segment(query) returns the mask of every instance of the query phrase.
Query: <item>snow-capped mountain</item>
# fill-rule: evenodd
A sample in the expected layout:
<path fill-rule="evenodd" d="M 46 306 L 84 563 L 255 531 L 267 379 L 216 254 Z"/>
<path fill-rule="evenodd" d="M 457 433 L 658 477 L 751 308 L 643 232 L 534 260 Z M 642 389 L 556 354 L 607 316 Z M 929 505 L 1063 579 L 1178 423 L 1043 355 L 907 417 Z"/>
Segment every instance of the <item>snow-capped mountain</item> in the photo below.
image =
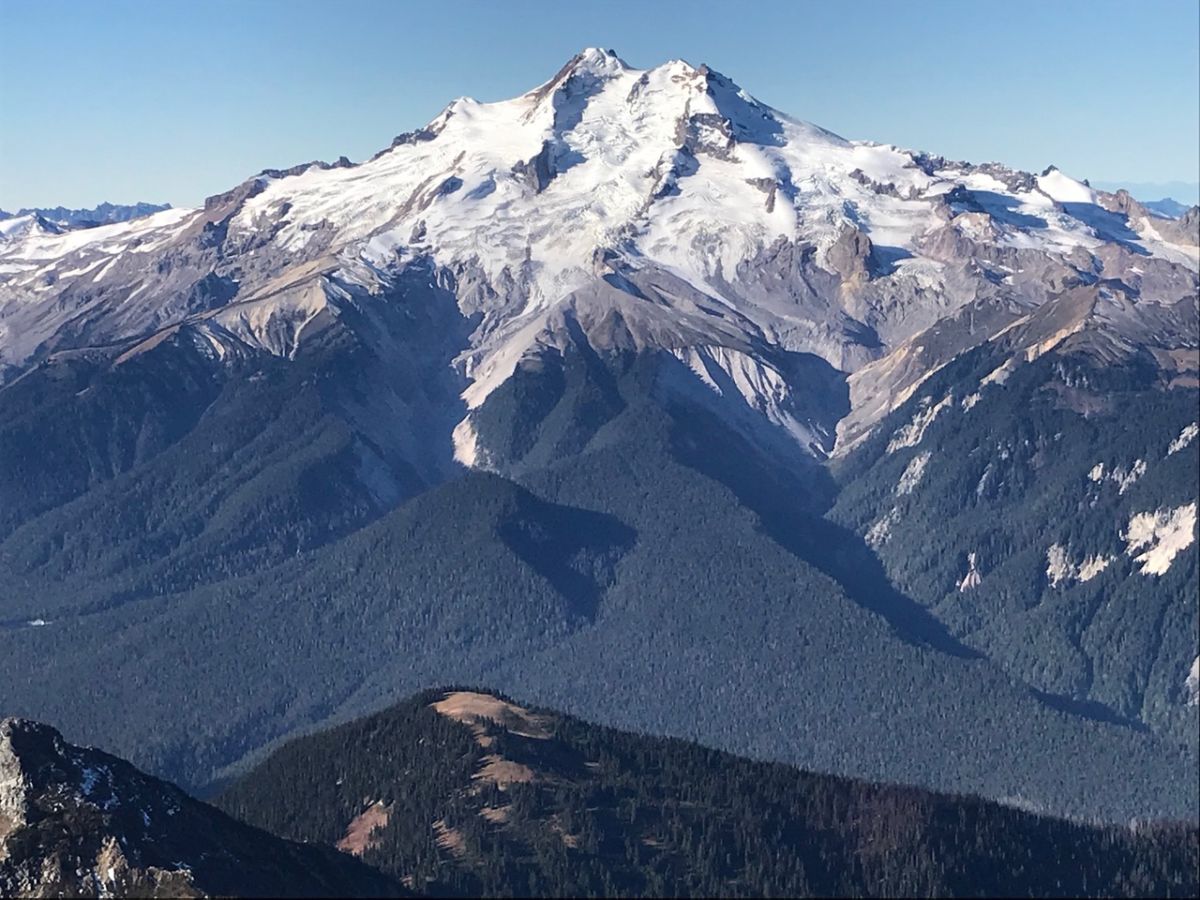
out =
<path fill-rule="evenodd" d="M 649 70 L 632 69 L 611 52 L 588 48 L 545 84 L 499 104 L 456 99 L 433 121 L 365 162 L 265 172 L 197 210 L 174 209 L 125 223 L 58 235 L 37 221 L 8 229 L 0 256 L 0 369 L 9 379 L 51 353 L 91 346 L 122 346 L 185 325 L 220 355 L 236 344 L 287 356 L 324 310 L 335 317 L 358 295 L 386 292 L 402 272 L 429 265 L 432 281 L 451 290 L 471 329 L 452 359 L 464 382 L 465 413 L 456 430 L 456 456 L 467 464 L 486 464 L 470 415 L 525 360 L 583 339 L 598 350 L 653 347 L 670 353 L 710 390 L 740 402 L 817 454 L 833 451 L 835 421 L 805 413 L 781 354 L 812 354 L 847 374 L 876 365 L 851 385 L 852 423 L 865 428 L 940 359 L 909 360 L 910 341 L 951 317 L 967 320 L 952 352 L 983 340 L 1069 287 L 1097 291 L 1118 280 L 1133 299 L 1131 316 L 1181 331 L 1162 338 L 1186 342 L 1197 271 L 1197 230 L 1153 216 L 1126 194 L 1104 195 L 1052 168 L 1038 177 L 992 164 L 969 165 L 880 144 L 849 141 L 765 106 L 721 74 L 677 60 Z M 206 278 L 216 291 L 196 290 Z"/>
<path fill-rule="evenodd" d="M 51 208 L 23 208 L 14 213 L 10 213 L 0 210 L 0 221 L 17 218 L 37 217 L 59 228 L 93 227 L 103 224 L 110 224 L 147 216 L 170 208 L 170 204 L 154 204 L 143 202 L 126 205 L 103 202 L 92 208 L 69 208 L 60 206 Z"/>
<path fill-rule="evenodd" d="M 482 680 L 607 721 L 857 776 L 916 781 L 1088 815 L 1176 814 L 1194 804 L 1196 614 L 1197 388 L 1200 383 L 1200 207 L 1174 220 L 1049 167 L 1040 175 L 843 138 L 765 106 L 721 74 L 679 61 L 637 71 L 606 50 L 584 50 L 541 87 L 501 103 L 461 99 L 369 160 L 266 170 L 203 205 L 92 228 L 66 230 L 43 218 L 0 221 L 0 672 L 22 714 L 69 722 L 173 776 L 201 785 L 267 742 L 429 682 Z M 109 668 L 123 673 L 101 701 L 83 703 L 69 686 Z M 761 719 L 760 691 L 797 698 L 781 719 Z M 122 692 L 152 677 L 158 692 L 133 705 Z"/>

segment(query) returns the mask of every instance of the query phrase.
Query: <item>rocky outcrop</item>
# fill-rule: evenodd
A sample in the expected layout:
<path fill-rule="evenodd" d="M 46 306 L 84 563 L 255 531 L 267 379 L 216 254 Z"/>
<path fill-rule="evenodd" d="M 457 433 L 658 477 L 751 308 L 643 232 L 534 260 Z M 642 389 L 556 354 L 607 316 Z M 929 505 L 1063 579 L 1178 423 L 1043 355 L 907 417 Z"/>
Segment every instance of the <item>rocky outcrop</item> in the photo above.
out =
<path fill-rule="evenodd" d="M 114 896 L 192 897 L 215 895 L 270 895 L 293 896 L 350 895 L 387 896 L 400 892 L 400 886 L 336 851 L 288 842 L 246 825 L 107 754 L 69 745 L 55 729 L 26 719 L 0 719 L 0 897 L 66 896 L 89 897 Z"/>

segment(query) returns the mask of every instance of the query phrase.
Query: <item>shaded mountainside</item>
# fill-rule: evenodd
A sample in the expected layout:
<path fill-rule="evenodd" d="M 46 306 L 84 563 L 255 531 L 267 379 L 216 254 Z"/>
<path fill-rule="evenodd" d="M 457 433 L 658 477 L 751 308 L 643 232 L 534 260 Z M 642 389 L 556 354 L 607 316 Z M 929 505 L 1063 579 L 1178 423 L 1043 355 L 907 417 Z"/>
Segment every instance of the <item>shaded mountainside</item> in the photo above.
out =
<path fill-rule="evenodd" d="M 1124 193 L 1099 192 L 1051 167 L 1040 175 L 845 139 L 765 106 L 718 72 L 676 60 L 643 72 L 591 48 L 534 91 L 498 104 L 461 99 L 369 161 L 266 170 L 198 208 L 66 231 L 43 219 L 0 221 L 0 682 L 7 711 L 62 723 L 68 737 L 110 747 L 147 769 L 198 790 L 230 775 L 288 736 L 367 712 L 435 683 L 480 682 L 577 715 L 830 772 L 980 794 L 1058 813 L 1113 819 L 1197 815 L 1196 441 L 1188 438 L 1200 375 L 1200 210 L 1164 220 Z"/>
<path fill-rule="evenodd" d="M 1195 746 L 1197 739 L 1196 692 L 1188 677 L 1195 667 L 1200 619 L 1200 559 L 1196 551 L 1197 499 L 1200 495 L 1200 400 L 1195 381 L 1195 348 L 1180 356 L 1182 371 L 1166 371 L 1155 362 L 1153 345 L 1135 350 L 1116 344 L 1100 329 L 1084 328 L 1046 355 L 1030 354 L 1015 331 L 960 356 L 935 373 L 866 440 L 833 467 L 841 489 L 830 517 L 863 536 L 879 556 L 892 583 L 927 607 L 955 636 L 1039 690 L 1090 705 L 1096 714 L 1143 724 Z"/>
<path fill-rule="evenodd" d="M 249 896 L 394 896 L 404 891 L 397 883 L 332 849 L 287 841 L 244 824 L 101 751 L 68 745 L 53 728 L 24 720 L 0 719 L 0 896 L 129 896 L 184 897 L 216 895 Z"/>
<path fill-rule="evenodd" d="M 72 737 L 112 747 L 145 768 L 200 788 L 273 741 L 327 721 L 362 713 L 442 679 L 482 682 L 615 725 L 694 739 L 731 751 L 803 764 L 813 769 L 1012 799 L 1041 809 L 1125 821 L 1134 816 L 1190 816 L 1198 803 L 1194 753 L 1131 723 L 1091 714 L 1037 694 L 955 640 L 921 605 L 895 590 L 862 539 L 818 516 L 831 488 L 822 466 L 780 467 L 704 405 L 655 401 L 656 384 L 673 370 L 648 355 L 629 355 L 600 370 L 526 371 L 496 395 L 515 404 L 505 419 L 534 438 L 513 466 L 546 460 L 519 473 L 522 483 L 475 471 L 419 495 L 344 538 L 254 572 L 218 579 L 195 563 L 197 587 L 162 592 L 132 589 L 104 607 L 73 612 L 65 595 L 52 615 L 39 612 L 36 592 L 9 602 L 29 604 L 1 637 L 0 671 L 11 711 L 69 722 Z M 95 522 L 121 521 L 122 493 L 94 510 Z M 207 456 L 181 453 L 173 477 L 182 484 Z M 80 557 L 73 578 L 104 587 L 103 571 Z M 246 508 L 281 498 L 244 487 Z M 762 696 L 790 698 L 787 703 L 760 703 Z"/>
<path fill-rule="evenodd" d="M 784 765 L 754 762 L 682 742 L 617 731 L 551 712 L 521 707 L 501 695 L 458 690 L 426 692 L 376 715 L 290 742 L 226 790 L 216 802 L 231 814 L 295 840 L 333 844 L 417 888 L 435 894 L 562 896 L 813 896 L 1193 896 L 1200 885 L 1200 834 L 1194 826 L 1091 827 L 1036 815 L 985 801 L 808 773 Z"/>

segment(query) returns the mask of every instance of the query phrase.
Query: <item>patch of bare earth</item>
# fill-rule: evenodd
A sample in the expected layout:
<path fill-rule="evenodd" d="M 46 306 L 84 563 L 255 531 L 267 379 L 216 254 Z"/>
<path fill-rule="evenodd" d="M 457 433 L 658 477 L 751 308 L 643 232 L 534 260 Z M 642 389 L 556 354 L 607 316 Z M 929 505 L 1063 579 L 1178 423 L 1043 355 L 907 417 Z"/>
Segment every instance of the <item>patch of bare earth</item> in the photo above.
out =
<path fill-rule="evenodd" d="M 487 737 L 485 729 L 488 724 L 497 725 L 518 736 L 544 740 L 550 737 L 550 717 L 536 715 L 524 708 L 489 695 L 475 692 L 460 691 L 447 694 L 445 698 L 432 704 L 433 709 L 440 714 L 470 725 L 482 746 L 489 746 L 492 741 L 480 739 Z"/>
<path fill-rule="evenodd" d="M 574 849 L 578 848 L 580 841 L 580 836 L 569 832 L 565 829 L 556 816 L 550 823 L 552 831 L 558 834 L 566 848 Z"/>
<path fill-rule="evenodd" d="M 375 801 L 349 823 L 345 834 L 335 845 L 337 849 L 355 856 L 360 856 L 374 844 L 371 839 L 374 832 L 387 824 L 391 806 L 385 806 L 379 801 Z"/>
<path fill-rule="evenodd" d="M 471 777 L 475 779 L 493 783 L 502 789 L 512 783 L 528 783 L 534 781 L 534 771 L 522 764 L 506 759 L 494 754 L 489 754 L 483 757 L 483 767 Z"/>
<path fill-rule="evenodd" d="M 461 858 L 466 855 L 466 842 L 462 833 L 448 826 L 443 818 L 431 823 L 436 836 L 436 842 L 439 847 L 447 851 L 456 857 Z"/>
<path fill-rule="evenodd" d="M 499 727 L 514 735 L 537 740 L 548 740 L 551 735 L 549 717 L 537 715 L 524 708 L 487 694 L 459 690 L 430 705 L 436 712 L 460 722 L 470 727 L 478 744 L 487 749 L 494 744 L 494 736 L 488 733 L 490 728 Z M 491 753 L 483 757 L 481 769 L 472 776 L 474 780 L 492 783 L 503 789 L 511 784 L 533 782 L 536 774 L 527 766 Z"/>
<path fill-rule="evenodd" d="M 501 825 L 507 822 L 510 816 L 511 811 L 511 807 L 507 806 L 499 807 L 485 806 L 480 809 L 479 815 L 492 824 Z"/>

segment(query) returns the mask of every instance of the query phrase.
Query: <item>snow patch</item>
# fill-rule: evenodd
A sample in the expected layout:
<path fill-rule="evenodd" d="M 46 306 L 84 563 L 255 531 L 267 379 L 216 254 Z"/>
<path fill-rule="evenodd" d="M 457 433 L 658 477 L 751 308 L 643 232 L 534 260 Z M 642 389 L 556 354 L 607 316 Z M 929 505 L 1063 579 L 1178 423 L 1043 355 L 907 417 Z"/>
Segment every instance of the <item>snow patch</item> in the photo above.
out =
<path fill-rule="evenodd" d="M 1146 471 L 1146 465 L 1145 461 L 1141 459 L 1137 459 L 1127 472 L 1123 467 L 1119 467 L 1113 471 L 1110 477 L 1118 486 L 1119 489 L 1118 493 L 1123 495 Z"/>
<path fill-rule="evenodd" d="M 1178 437 L 1172 441 L 1168 447 L 1167 454 L 1169 456 L 1181 451 L 1190 445 L 1200 433 L 1200 425 L 1193 423 L 1188 425 L 1183 429 Z"/>
<path fill-rule="evenodd" d="M 1189 672 L 1185 680 L 1185 694 L 1186 698 L 1185 702 L 1187 706 L 1196 706 L 1200 705 L 1200 655 L 1193 662 Z"/>
<path fill-rule="evenodd" d="M 1082 583 L 1090 580 L 1100 574 L 1113 562 L 1113 558 L 1100 555 L 1087 556 L 1079 564 L 1073 561 L 1066 547 L 1056 543 L 1048 547 L 1046 575 L 1052 588 L 1068 584 L 1073 581 Z"/>
<path fill-rule="evenodd" d="M 976 588 L 982 583 L 982 576 L 978 568 L 977 554 L 971 551 L 968 555 L 968 570 L 959 585 L 959 592 L 965 592 Z"/>
<path fill-rule="evenodd" d="M 1046 575 L 1052 587 L 1056 587 L 1061 583 L 1070 579 L 1073 569 L 1065 547 L 1056 543 L 1048 547 Z"/>
<path fill-rule="evenodd" d="M 478 435 L 469 414 L 457 424 L 452 433 L 453 449 L 453 459 L 465 467 L 470 468 L 476 467 L 479 458 Z"/>
<path fill-rule="evenodd" d="M 1012 357 L 999 366 L 983 378 L 980 386 L 992 384 L 1004 385 L 1007 380 L 1017 367 L 1018 362 L 1016 357 Z"/>
<path fill-rule="evenodd" d="M 1112 561 L 1111 557 L 1098 556 L 1086 557 L 1078 568 L 1076 574 L 1077 579 L 1081 582 L 1085 582 L 1090 580 L 1098 575 L 1105 570 Z"/>
<path fill-rule="evenodd" d="M 1054 200 L 1063 203 L 1096 204 L 1096 194 L 1087 186 L 1052 167 L 1047 173 L 1037 178 L 1037 184 L 1039 189 Z"/>
<path fill-rule="evenodd" d="M 1107 480 L 1117 485 L 1119 494 L 1122 495 L 1147 472 L 1147 462 L 1139 458 L 1127 469 L 1123 466 L 1117 466 L 1109 471 L 1103 462 L 1096 463 L 1088 473 L 1087 478 L 1095 484 L 1100 484 Z"/>
<path fill-rule="evenodd" d="M 1127 554 L 1133 556 L 1135 552 L 1144 548 L 1133 560 L 1141 565 L 1140 572 L 1149 575 L 1162 575 L 1168 570 L 1175 557 L 1193 543 L 1197 517 L 1197 504 L 1193 502 L 1173 509 L 1162 508 L 1156 511 L 1139 513 L 1132 516 L 1128 526 L 1122 536 L 1127 544 Z"/>

